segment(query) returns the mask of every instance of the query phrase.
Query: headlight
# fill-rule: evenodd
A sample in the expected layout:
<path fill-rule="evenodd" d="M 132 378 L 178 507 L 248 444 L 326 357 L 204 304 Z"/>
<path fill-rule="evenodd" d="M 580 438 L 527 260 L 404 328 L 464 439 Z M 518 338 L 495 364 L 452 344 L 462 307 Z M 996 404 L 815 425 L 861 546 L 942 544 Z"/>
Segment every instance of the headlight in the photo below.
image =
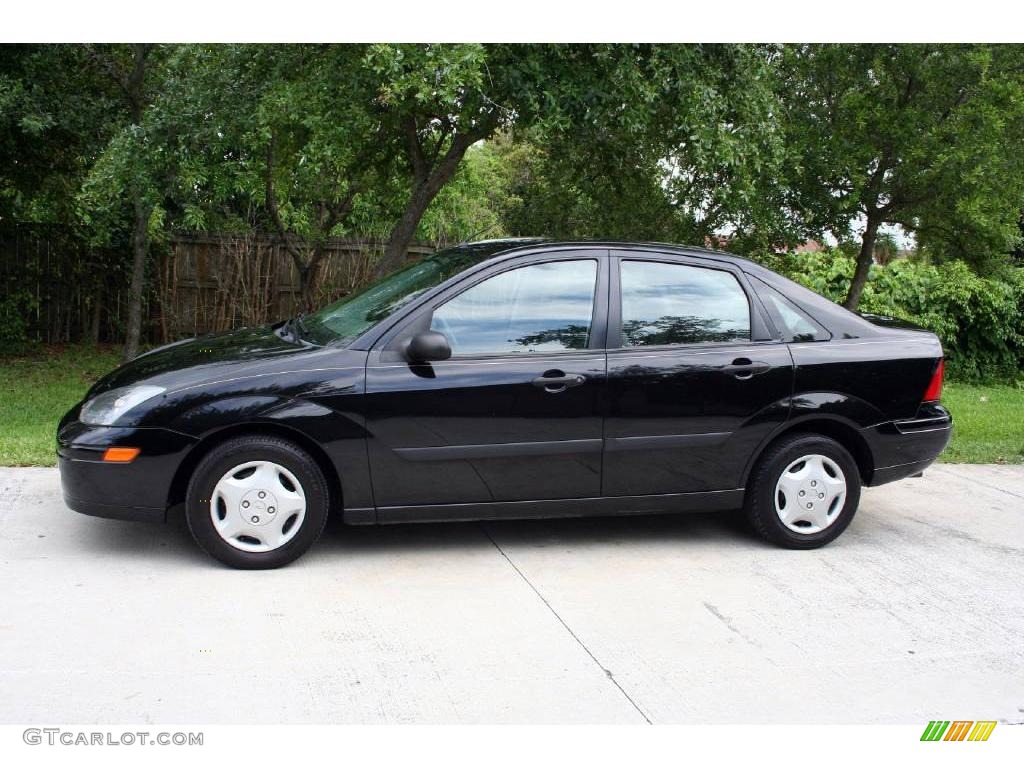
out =
<path fill-rule="evenodd" d="M 165 388 L 151 385 L 140 385 L 117 388 L 109 391 L 92 398 L 82 406 L 79 416 L 80 421 L 87 424 L 98 426 L 111 426 L 129 410 L 150 399 L 165 392 Z"/>

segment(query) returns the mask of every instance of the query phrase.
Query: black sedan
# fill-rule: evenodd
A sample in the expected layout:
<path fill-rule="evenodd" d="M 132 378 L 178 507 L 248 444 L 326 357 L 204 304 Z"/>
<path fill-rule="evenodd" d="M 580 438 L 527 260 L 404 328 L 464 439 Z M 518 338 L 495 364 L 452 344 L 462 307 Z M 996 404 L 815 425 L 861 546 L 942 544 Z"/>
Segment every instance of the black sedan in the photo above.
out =
<path fill-rule="evenodd" d="M 858 316 L 758 264 L 720 252 L 664 245 L 503 240 L 461 245 L 406 267 L 320 311 L 277 324 L 186 340 L 145 353 L 102 378 L 61 421 L 57 438 L 65 503 L 81 513 L 124 519 L 164 520 L 170 507 L 184 503 L 187 522 L 199 545 L 218 560 L 240 568 L 270 568 L 291 562 L 315 543 L 331 510 L 353 524 L 670 512 L 744 508 L 755 530 L 773 543 L 802 550 L 828 544 L 851 523 L 862 488 L 922 473 L 950 440 L 951 416 L 940 404 L 944 355 L 935 334 L 886 318 Z"/>

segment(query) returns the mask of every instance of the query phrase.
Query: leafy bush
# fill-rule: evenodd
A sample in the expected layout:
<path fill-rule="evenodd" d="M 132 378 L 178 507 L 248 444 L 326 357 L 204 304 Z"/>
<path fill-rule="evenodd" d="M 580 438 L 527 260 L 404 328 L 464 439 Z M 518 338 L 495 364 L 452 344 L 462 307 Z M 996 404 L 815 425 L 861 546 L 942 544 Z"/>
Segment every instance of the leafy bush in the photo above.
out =
<path fill-rule="evenodd" d="M 966 381 L 1020 381 L 1024 375 L 1024 268 L 1009 269 L 1001 277 L 980 277 L 960 260 L 934 265 L 897 259 L 884 266 L 873 265 L 861 300 L 860 311 L 898 317 L 934 331 L 942 340 L 947 358 L 947 370 L 952 377 Z M 855 261 L 838 251 L 770 256 L 763 260 L 766 265 L 837 302 L 845 298 L 855 267 Z"/>
<path fill-rule="evenodd" d="M 36 307 L 36 301 L 31 292 L 24 288 L 17 288 L 9 285 L 0 298 L 0 354 L 5 355 L 18 353 L 28 347 L 28 315 Z"/>

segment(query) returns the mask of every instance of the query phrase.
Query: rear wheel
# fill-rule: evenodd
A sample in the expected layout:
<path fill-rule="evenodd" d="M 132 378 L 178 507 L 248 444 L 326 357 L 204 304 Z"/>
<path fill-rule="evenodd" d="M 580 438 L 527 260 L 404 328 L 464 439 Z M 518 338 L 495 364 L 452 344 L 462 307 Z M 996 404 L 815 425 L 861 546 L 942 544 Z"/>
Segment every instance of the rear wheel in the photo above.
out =
<path fill-rule="evenodd" d="M 186 518 L 195 540 L 206 552 L 227 565 L 247 569 L 275 568 L 290 563 L 310 548 L 322 532 L 327 518 L 329 499 L 326 483 L 316 462 L 303 450 L 289 441 L 280 438 L 254 435 L 234 438 L 216 447 L 200 462 L 192 476 L 187 493 Z"/>
<path fill-rule="evenodd" d="M 759 460 L 752 473 L 745 500 L 745 511 L 753 526 L 766 539 L 786 548 L 807 549 L 823 546 L 838 537 L 851 522 L 859 503 L 860 481 L 857 465 L 847 450 L 835 440 L 821 435 L 799 434 L 783 438 L 769 448 Z"/>

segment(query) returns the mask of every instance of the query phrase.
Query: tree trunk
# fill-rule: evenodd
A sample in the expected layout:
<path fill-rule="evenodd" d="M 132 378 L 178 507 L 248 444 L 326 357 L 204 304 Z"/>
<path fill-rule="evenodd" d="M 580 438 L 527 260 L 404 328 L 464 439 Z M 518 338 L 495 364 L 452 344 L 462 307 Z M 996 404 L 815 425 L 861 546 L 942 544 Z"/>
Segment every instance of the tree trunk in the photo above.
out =
<path fill-rule="evenodd" d="M 427 174 L 425 168 L 416 174 L 412 193 L 400 218 L 391 231 L 382 258 L 375 271 L 377 275 L 382 275 L 401 265 L 418 226 L 426 210 L 437 195 L 454 174 L 466 152 L 476 139 L 475 135 L 465 134 L 456 134 L 449 149 L 433 169 Z M 422 163 L 413 162 L 414 169 L 420 167 Z M 412 151 L 418 151 L 419 147 L 414 147 Z"/>
<path fill-rule="evenodd" d="M 428 195 L 425 185 L 420 184 L 416 187 L 400 218 L 391 231 L 386 244 L 382 258 L 376 270 L 377 275 L 382 275 L 393 270 L 402 264 L 420 222 L 427 208 L 437 192 Z"/>
<path fill-rule="evenodd" d="M 102 309 L 102 286 L 97 286 L 93 299 L 91 320 L 89 330 L 89 337 L 91 344 L 95 346 L 99 345 Z"/>
<path fill-rule="evenodd" d="M 880 222 L 875 215 L 869 214 L 862 240 L 862 244 L 857 259 L 855 272 L 844 305 L 848 310 L 857 311 L 864 287 L 866 284 L 870 268 L 873 262 L 874 248 Z"/>
<path fill-rule="evenodd" d="M 318 287 L 318 281 L 315 272 L 316 272 L 310 264 L 305 264 L 299 268 L 299 309 L 303 312 L 308 312 L 314 309 L 315 294 Z"/>
<path fill-rule="evenodd" d="M 144 287 L 145 270 L 148 253 L 148 223 L 152 209 L 145 204 L 142 190 L 135 181 L 135 187 L 132 191 L 134 221 L 132 242 L 133 252 L 132 271 L 130 287 L 129 312 L 125 345 L 122 356 L 123 361 L 132 360 L 138 353 L 142 320 L 142 295 Z M 132 125 L 141 126 L 145 103 L 144 90 L 145 62 L 151 46 L 147 44 L 135 44 L 132 70 L 122 85 L 130 108 Z"/>
<path fill-rule="evenodd" d="M 148 253 L 148 226 L 150 211 L 143 201 L 140 193 L 136 192 L 134 203 L 134 224 L 132 241 L 133 251 L 132 272 L 131 276 L 128 321 L 126 331 L 126 339 L 122 357 L 123 361 L 131 360 L 138 354 L 142 320 L 142 297 L 144 286 L 145 270 Z"/>
<path fill-rule="evenodd" d="M 305 259 L 293 255 L 293 259 L 299 278 L 299 310 L 303 312 L 311 312 L 318 308 L 317 303 L 318 295 L 323 273 L 322 264 L 326 251 L 326 244 L 317 244 L 308 254 Z"/>

